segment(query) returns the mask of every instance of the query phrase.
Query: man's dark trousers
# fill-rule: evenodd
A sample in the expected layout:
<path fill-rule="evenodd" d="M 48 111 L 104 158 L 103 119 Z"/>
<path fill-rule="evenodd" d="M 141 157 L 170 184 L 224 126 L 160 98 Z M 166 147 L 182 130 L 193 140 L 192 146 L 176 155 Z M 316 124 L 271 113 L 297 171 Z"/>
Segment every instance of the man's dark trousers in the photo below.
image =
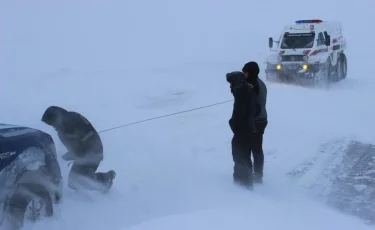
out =
<path fill-rule="evenodd" d="M 255 180 L 259 180 L 261 181 L 263 177 L 264 157 L 263 146 L 262 148 L 263 142 L 263 137 L 265 129 L 269 121 L 265 120 L 263 121 L 257 122 L 256 125 L 257 132 L 252 135 L 251 146 L 251 150 L 253 155 L 254 161 L 254 174 Z"/>
<path fill-rule="evenodd" d="M 253 173 L 251 157 L 251 135 L 247 138 L 239 138 L 235 136 L 232 139 L 232 153 L 234 164 L 234 169 L 233 178 L 235 182 L 239 184 L 247 187 L 249 186 L 251 187 L 253 183 Z"/>
<path fill-rule="evenodd" d="M 239 138 L 234 136 L 232 140 L 232 153 L 234 164 L 234 171 L 233 175 L 234 181 L 245 186 L 252 185 L 254 179 L 256 182 L 261 182 L 263 177 L 264 158 L 263 147 L 262 149 L 263 141 L 263 137 L 264 131 L 268 123 L 267 120 L 257 123 L 256 124 L 257 132 L 248 137 L 242 138 L 244 137 Z M 254 168 L 251 158 L 251 154 L 253 154 L 254 162 Z M 253 169 L 254 171 L 254 178 L 253 177 Z"/>
<path fill-rule="evenodd" d="M 69 174 L 68 180 L 68 184 L 71 188 L 76 189 L 83 188 L 81 187 L 88 189 L 101 190 L 105 188 L 108 182 L 108 175 L 105 173 L 100 172 L 96 172 L 99 166 L 100 162 L 90 162 L 90 164 L 80 164 L 74 163 Z"/>

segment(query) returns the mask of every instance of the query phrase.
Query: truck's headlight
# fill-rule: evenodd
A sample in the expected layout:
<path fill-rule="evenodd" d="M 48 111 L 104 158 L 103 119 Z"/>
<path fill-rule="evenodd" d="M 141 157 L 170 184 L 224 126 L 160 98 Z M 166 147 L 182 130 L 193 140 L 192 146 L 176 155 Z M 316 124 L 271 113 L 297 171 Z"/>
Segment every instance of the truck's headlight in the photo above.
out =
<path fill-rule="evenodd" d="M 308 65 L 307 64 L 303 64 L 302 67 L 305 71 L 306 70 L 308 69 Z"/>
<path fill-rule="evenodd" d="M 306 61 L 308 60 L 308 56 L 306 54 L 304 57 L 303 55 L 303 60 Z"/>
<path fill-rule="evenodd" d="M 276 69 L 279 70 L 281 69 L 281 65 L 279 63 L 277 66 L 276 64 Z"/>

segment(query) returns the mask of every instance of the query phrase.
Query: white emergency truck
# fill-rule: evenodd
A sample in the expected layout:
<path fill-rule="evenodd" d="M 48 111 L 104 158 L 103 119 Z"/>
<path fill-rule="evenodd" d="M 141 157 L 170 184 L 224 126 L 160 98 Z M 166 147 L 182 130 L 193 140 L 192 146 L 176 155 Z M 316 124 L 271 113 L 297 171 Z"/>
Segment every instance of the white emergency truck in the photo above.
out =
<path fill-rule="evenodd" d="M 294 82 L 299 83 L 313 83 L 313 85 L 318 85 L 322 83 L 336 82 L 346 78 L 347 72 L 347 59 L 344 52 L 346 48 L 346 42 L 343 36 L 341 22 L 328 22 L 317 19 L 312 20 L 297 20 L 294 25 L 285 26 L 278 41 L 274 41 L 272 37 L 269 38 L 269 46 L 270 50 L 275 52 L 268 57 L 266 61 L 266 79 L 270 81 Z M 274 42 L 277 44 L 276 49 L 272 50 Z"/>

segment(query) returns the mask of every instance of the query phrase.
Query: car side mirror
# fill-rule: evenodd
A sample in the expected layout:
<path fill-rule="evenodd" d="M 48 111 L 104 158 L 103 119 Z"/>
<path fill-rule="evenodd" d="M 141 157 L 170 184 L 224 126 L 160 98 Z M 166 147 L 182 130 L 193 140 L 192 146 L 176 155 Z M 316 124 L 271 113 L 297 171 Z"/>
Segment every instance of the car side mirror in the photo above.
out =
<path fill-rule="evenodd" d="M 271 37 L 269 37 L 269 48 L 271 49 L 273 46 L 273 38 Z"/>

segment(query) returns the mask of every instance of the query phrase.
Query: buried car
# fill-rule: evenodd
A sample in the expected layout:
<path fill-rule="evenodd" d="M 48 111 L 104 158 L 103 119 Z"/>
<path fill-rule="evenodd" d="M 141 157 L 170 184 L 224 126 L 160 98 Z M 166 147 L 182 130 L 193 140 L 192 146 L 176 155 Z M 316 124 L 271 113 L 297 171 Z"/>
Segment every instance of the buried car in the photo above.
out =
<path fill-rule="evenodd" d="M 0 226 L 9 226 L 10 229 L 18 229 L 22 227 L 25 221 L 35 221 L 42 217 L 48 216 L 52 216 L 54 212 L 53 204 L 61 200 L 62 196 L 63 181 L 61 174 L 61 170 L 56 157 L 56 149 L 52 137 L 47 133 L 31 128 L 4 124 L 0 124 Z"/>

